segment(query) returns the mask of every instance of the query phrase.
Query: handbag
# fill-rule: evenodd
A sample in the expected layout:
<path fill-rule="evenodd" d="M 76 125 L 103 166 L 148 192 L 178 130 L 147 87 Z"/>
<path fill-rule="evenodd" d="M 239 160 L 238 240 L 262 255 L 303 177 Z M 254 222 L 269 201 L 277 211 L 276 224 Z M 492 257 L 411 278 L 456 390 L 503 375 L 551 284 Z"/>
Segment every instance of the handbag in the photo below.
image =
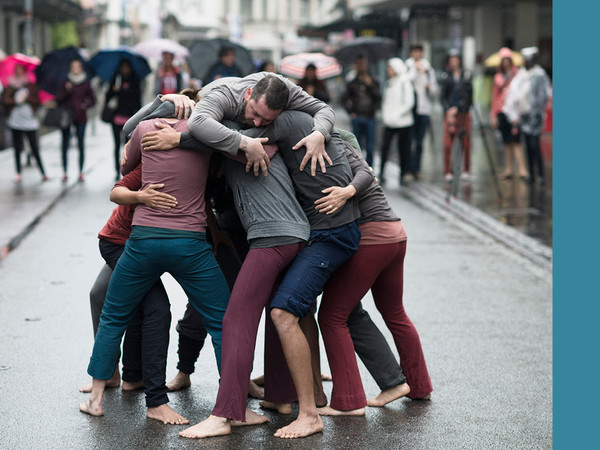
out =
<path fill-rule="evenodd" d="M 72 121 L 72 114 L 71 110 L 64 107 L 57 106 L 59 107 L 51 108 L 47 109 L 45 116 L 44 115 L 43 125 L 50 128 L 56 128 L 65 129 L 69 127 Z"/>
<path fill-rule="evenodd" d="M 118 101 L 117 97 L 112 97 L 109 101 L 105 103 L 101 113 L 101 121 L 108 123 L 112 123 L 116 114 L 116 110 L 118 105 Z"/>

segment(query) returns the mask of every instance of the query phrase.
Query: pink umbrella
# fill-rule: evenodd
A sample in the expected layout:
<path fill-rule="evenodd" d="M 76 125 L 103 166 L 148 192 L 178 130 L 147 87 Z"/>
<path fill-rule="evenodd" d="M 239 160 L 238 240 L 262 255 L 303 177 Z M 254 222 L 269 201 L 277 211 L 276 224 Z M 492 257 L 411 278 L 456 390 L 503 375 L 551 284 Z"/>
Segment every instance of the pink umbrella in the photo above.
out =
<path fill-rule="evenodd" d="M 335 57 L 328 56 L 322 53 L 300 53 L 284 57 L 280 62 L 279 67 L 279 72 L 284 75 L 299 79 L 303 78 L 307 64 L 313 63 L 316 67 L 316 77 L 321 80 L 333 77 L 338 75 L 342 72 L 342 68 Z"/>
<path fill-rule="evenodd" d="M 14 70 L 17 65 L 21 65 L 25 67 L 27 77 L 31 82 L 36 83 L 35 68 L 41 64 L 41 60 L 38 58 L 33 56 L 29 56 L 19 53 L 14 53 L 0 60 L 0 82 L 6 87 L 10 78 L 14 74 Z M 55 99 L 54 95 L 43 90 L 39 90 L 40 103 L 45 103 Z"/>

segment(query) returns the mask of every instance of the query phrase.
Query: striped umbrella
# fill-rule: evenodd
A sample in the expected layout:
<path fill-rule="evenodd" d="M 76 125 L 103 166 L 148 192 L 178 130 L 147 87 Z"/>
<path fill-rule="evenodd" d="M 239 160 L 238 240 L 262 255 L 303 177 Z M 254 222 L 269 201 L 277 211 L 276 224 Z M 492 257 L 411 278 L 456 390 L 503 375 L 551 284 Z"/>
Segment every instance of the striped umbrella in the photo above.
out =
<path fill-rule="evenodd" d="M 333 77 L 342 73 L 342 67 L 335 58 L 321 53 L 299 53 L 285 57 L 280 61 L 279 68 L 279 73 L 298 79 L 303 78 L 305 72 L 306 66 L 311 63 L 316 66 L 316 77 L 321 80 Z"/>

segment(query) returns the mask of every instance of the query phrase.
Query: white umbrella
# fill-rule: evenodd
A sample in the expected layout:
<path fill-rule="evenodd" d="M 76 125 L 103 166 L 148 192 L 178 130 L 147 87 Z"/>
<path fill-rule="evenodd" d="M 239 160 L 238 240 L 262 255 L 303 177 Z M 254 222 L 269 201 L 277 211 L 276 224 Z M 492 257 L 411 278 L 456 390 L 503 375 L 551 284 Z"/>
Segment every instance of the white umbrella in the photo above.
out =
<path fill-rule="evenodd" d="M 157 38 L 137 43 L 132 49 L 133 51 L 142 55 L 150 59 L 161 60 L 163 52 L 166 52 L 174 54 L 174 59 L 177 64 L 189 56 L 189 51 L 187 48 L 172 40 Z"/>

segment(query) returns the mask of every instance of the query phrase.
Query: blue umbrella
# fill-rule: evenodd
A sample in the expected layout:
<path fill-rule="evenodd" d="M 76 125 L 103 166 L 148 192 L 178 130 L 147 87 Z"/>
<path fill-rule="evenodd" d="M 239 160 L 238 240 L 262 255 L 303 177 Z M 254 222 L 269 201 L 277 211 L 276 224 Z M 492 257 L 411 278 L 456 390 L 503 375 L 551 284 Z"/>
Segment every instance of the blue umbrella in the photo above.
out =
<path fill-rule="evenodd" d="M 35 73 L 38 87 L 41 89 L 56 95 L 62 83 L 66 80 L 69 70 L 71 61 L 76 59 L 82 61 L 85 72 L 91 77 L 93 73 L 89 64 L 77 48 L 71 46 L 61 49 L 52 51 L 44 55 L 41 64 L 35 69 Z"/>
<path fill-rule="evenodd" d="M 101 50 L 90 60 L 90 64 L 95 74 L 101 79 L 108 82 L 112 79 L 119 67 L 122 60 L 128 60 L 131 64 L 133 71 L 140 80 L 147 76 L 152 71 L 145 57 L 132 51 L 128 47 L 122 46 L 114 49 L 105 49 Z"/>

